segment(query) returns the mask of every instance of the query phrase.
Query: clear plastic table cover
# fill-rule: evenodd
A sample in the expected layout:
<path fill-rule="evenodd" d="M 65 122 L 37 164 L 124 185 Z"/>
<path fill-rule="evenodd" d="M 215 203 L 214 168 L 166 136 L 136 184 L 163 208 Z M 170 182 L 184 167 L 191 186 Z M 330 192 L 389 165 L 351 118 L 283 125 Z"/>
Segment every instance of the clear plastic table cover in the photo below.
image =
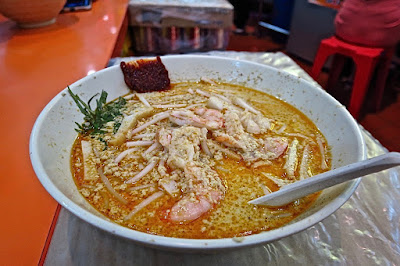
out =
<path fill-rule="evenodd" d="M 400 259 L 400 167 L 389 170 L 362 178 L 360 185 L 350 199 L 336 212 L 321 222 L 299 233 L 268 244 L 236 250 L 207 254 L 197 254 L 179 253 L 154 249 L 142 246 L 125 239 L 115 236 L 96 228 L 78 218 L 65 209 L 61 210 L 49 248 L 45 262 L 46 265 L 154 265 L 293 265 L 297 264 L 306 265 L 400 265 Z M 314 82 L 309 75 L 287 56 L 282 53 L 213 52 L 209 52 L 205 54 L 255 61 L 286 70 L 307 80 Z M 362 129 L 367 146 L 368 157 L 373 157 L 388 151 L 366 131 Z M 116 64 L 123 60 L 130 60 L 134 58 L 116 58 L 110 64 Z"/>

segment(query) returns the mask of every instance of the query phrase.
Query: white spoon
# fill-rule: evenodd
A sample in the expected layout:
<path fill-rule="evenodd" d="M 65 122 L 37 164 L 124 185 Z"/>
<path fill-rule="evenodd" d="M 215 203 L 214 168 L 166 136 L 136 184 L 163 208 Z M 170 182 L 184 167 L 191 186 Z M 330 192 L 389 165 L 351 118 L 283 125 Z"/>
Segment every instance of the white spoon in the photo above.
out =
<path fill-rule="evenodd" d="M 341 183 L 370 174 L 371 174 L 400 165 L 400 153 L 393 152 L 358 162 L 329 171 L 288 185 L 275 192 L 266 195 L 250 201 L 248 203 L 257 205 L 280 206 L 285 205 L 295 200 L 310 194 Z"/>

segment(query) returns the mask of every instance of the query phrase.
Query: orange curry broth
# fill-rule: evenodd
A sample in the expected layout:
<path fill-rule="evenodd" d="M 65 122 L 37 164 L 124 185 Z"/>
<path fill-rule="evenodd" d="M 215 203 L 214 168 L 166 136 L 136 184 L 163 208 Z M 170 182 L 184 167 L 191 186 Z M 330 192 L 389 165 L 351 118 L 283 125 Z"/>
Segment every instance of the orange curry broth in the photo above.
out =
<path fill-rule="evenodd" d="M 140 195 L 132 195 L 128 190 L 117 192 L 129 202 L 125 205 L 115 199 L 107 189 L 103 188 L 87 196 L 81 190 L 86 189 L 93 191 L 97 183 L 102 183 L 100 178 L 94 182 L 88 182 L 84 180 L 83 158 L 81 146 L 81 140 L 91 140 L 89 136 L 78 135 L 73 145 L 71 156 L 71 170 L 76 184 L 81 193 L 92 206 L 105 216 L 119 224 L 135 230 L 152 234 L 173 237 L 183 238 L 204 239 L 238 237 L 257 233 L 280 227 L 290 222 L 311 206 L 318 197 L 319 193 L 315 193 L 285 206 L 277 208 L 270 208 L 248 204 L 247 202 L 264 194 L 259 184 L 261 182 L 267 186 L 272 192 L 280 189 L 276 183 L 264 176 L 260 172 L 267 172 L 283 179 L 287 178 L 283 167 L 285 160 L 282 156 L 274 160 L 272 164 L 259 167 L 254 169 L 243 161 L 236 161 L 225 156 L 222 161 L 218 161 L 214 167 L 226 188 L 226 193 L 221 201 L 213 205 L 212 209 L 194 221 L 177 223 L 166 219 L 166 213 L 182 196 L 174 198 L 166 193 L 136 214 L 128 221 L 124 221 L 123 217 L 129 213 L 132 209 L 144 199 L 160 189 L 156 187 L 143 189 L 136 193 Z M 224 89 L 228 89 L 242 93 L 250 94 L 251 99 L 258 99 L 249 103 L 269 117 L 280 119 L 290 125 L 290 117 L 295 117 L 300 120 L 304 127 L 312 134 L 322 136 L 314 124 L 302 113 L 290 105 L 274 97 L 258 91 L 234 85 L 223 84 Z M 325 171 L 318 166 L 321 156 L 317 145 L 310 145 L 310 152 L 312 161 L 313 175 Z M 194 85 L 192 83 L 174 84 L 173 90 L 182 90 L 178 93 L 185 93 L 185 87 Z M 106 176 L 112 182 L 124 183 L 111 175 Z M 127 188 L 142 185 L 141 179 L 137 183 L 127 185 Z M 326 162 L 330 169 L 330 154 L 327 150 Z M 95 166 L 99 168 L 104 166 L 101 162 Z M 267 107 L 262 101 L 270 103 Z M 167 172 L 171 173 L 171 169 L 167 167 Z M 288 137 L 291 141 L 295 137 Z M 324 145 L 327 149 L 326 140 Z M 201 87 L 202 91 L 207 89 Z M 122 213 L 115 211 L 119 209 Z M 132 169 L 133 172 L 139 169 Z M 195 83 L 197 87 L 199 83 Z"/>

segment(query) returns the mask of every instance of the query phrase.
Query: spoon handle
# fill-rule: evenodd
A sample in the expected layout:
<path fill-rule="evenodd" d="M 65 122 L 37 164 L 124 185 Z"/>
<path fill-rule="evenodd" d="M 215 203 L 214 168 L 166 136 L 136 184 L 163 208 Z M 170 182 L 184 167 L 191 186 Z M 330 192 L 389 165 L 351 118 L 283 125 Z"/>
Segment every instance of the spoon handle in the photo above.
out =
<path fill-rule="evenodd" d="M 400 165 L 400 153 L 395 152 L 391 152 L 376 157 L 351 164 L 302 180 L 288 185 L 277 191 L 250 201 L 248 203 L 257 205 L 280 206 L 285 205 L 295 200 L 310 194 L 349 180 L 371 174 Z"/>

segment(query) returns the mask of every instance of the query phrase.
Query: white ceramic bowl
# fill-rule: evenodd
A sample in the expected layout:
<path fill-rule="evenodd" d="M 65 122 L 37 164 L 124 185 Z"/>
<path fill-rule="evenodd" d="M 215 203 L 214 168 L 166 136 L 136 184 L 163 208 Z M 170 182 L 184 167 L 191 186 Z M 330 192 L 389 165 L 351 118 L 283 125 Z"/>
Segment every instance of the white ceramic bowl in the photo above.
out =
<path fill-rule="evenodd" d="M 209 239 L 203 240 L 171 238 L 151 235 L 126 228 L 112 222 L 96 211 L 79 193 L 74 183 L 70 170 L 70 153 L 72 144 L 76 136 L 74 121 L 82 121 L 83 116 L 78 110 L 65 88 L 44 109 L 39 116 L 33 128 L 30 141 L 30 154 L 33 167 L 40 181 L 45 188 L 61 205 L 80 218 L 97 227 L 116 235 L 136 241 L 144 245 L 165 249 L 185 251 L 203 251 L 236 248 L 270 242 L 306 229 L 330 215 L 346 202 L 358 185 L 359 179 L 324 190 L 315 204 L 293 222 L 281 228 L 245 237 L 240 243 L 230 239 Z M 162 60 L 168 70 L 172 82 L 187 81 L 198 81 L 202 76 L 229 83 L 240 84 L 267 92 L 295 106 L 310 118 L 326 137 L 332 153 L 332 163 L 334 168 L 365 159 L 365 145 L 357 123 L 342 105 L 324 91 L 297 77 L 260 64 L 210 56 L 189 56 L 181 55 L 162 57 Z M 129 92 L 119 66 L 114 66 L 95 73 L 76 82 L 69 87 L 86 101 L 96 93 L 106 90 L 109 94 L 109 101 Z"/>

